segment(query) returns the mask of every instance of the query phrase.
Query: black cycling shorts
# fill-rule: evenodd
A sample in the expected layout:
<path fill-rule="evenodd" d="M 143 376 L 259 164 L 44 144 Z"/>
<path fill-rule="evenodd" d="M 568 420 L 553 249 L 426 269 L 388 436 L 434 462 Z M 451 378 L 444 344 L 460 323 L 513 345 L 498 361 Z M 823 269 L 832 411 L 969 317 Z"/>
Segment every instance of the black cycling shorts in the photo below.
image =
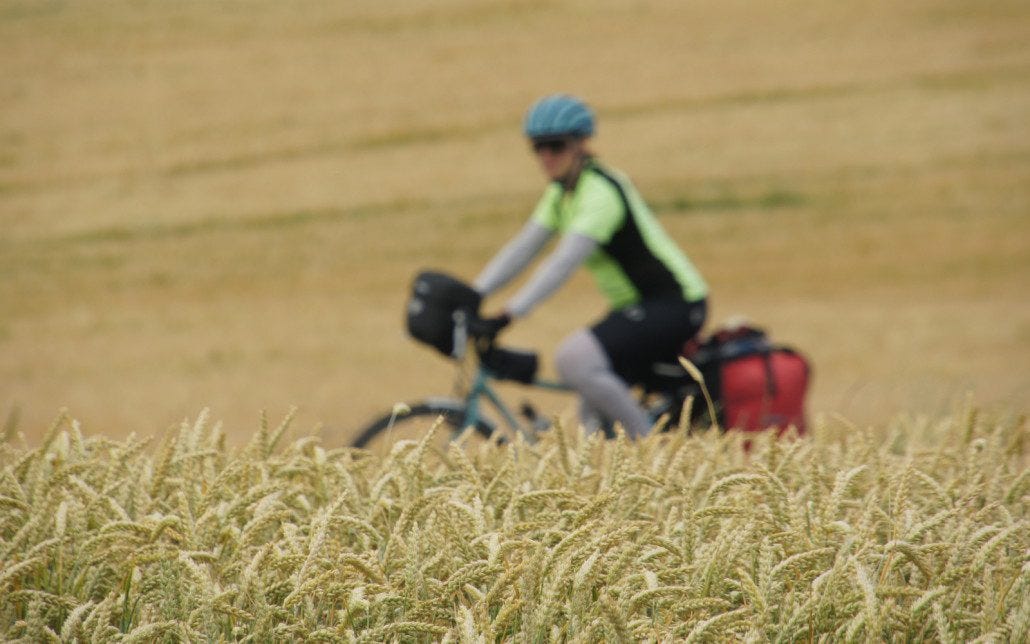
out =
<path fill-rule="evenodd" d="M 615 372 L 630 384 L 642 383 L 652 371 L 652 365 L 657 362 L 675 362 L 685 343 L 696 335 L 704 324 L 707 314 L 707 300 L 689 302 L 679 299 L 666 300 L 646 301 L 612 312 L 591 327 L 592 332 L 605 350 Z"/>

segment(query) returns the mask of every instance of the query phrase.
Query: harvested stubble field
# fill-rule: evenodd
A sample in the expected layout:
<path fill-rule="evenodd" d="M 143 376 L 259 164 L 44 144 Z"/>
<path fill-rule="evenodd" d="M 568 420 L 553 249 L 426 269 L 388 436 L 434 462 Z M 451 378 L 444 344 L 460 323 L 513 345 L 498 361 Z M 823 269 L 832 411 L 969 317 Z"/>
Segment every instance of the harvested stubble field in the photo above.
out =
<path fill-rule="evenodd" d="M 148 451 L 146 441 L 85 438 L 77 422 L 59 421 L 34 450 L 0 446 L 0 554 L 0 631 L 5 640 L 42 641 L 683 641 L 1026 641 L 1030 624 L 1030 520 L 1025 419 L 987 419 L 972 410 L 937 422 L 898 421 L 883 435 L 840 424 L 821 426 L 810 441 L 758 438 L 745 453 L 739 434 L 671 432 L 632 442 L 556 428 L 537 443 L 451 445 L 446 453 L 432 448 L 431 437 L 399 443 L 385 459 L 344 448 L 326 451 L 313 436 L 283 441 L 286 425 L 262 428 L 244 450 L 227 449 L 225 432 L 202 416 Z"/>
<path fill-rule="evenodd" d="M 447 392 L 451 366 L 405 338 L 400 318 L 406 289 L 416 269 L 431 265 L 470 278 L 525 218 L 544 185 L 517 128 L 526 105 L 544 93 L 564 89 L 587 97 L 599 113 L 598 152 L 633 178 L 712 284 L 713 323 L 742 312 L 810 354 L 817 371 L 810 405 L 814 414 L 840 414 L 862 426 L 881 426 L 898 413 L 945 415 L 971 391 L 980 404 L 1002 410 L 1025 408 L 1030 382 L 1030 55 L 1030 6 L 1022 0 L 730 1 L 494 0 L 237 2 L 54 2 L 5 0 L 0 15 L 0 415 L 19 410 L 19 428 L 35 441 L 64 406 L 92 433 L 154 435 L 209 406 L 233 441 L 246 442 L 261 408 L 278 415 L 297 405 L 299 426 L 352 429 L 400 399 Z M 511 343 L 550 352 L 566 333 L 600 315 L 604 306 L 582 276 L 509 334 Z"/>

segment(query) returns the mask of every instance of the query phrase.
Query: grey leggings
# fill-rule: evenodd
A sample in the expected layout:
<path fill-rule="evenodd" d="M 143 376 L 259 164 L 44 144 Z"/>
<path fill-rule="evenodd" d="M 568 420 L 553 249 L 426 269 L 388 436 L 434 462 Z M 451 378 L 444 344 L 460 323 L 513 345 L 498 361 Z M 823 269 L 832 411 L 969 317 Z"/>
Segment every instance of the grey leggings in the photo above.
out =
<path fill-rule="evenodd" d="M 581 396 L 580 413 L 581 422 L 589 429 L 596 430 L 605 419 L 621 423 L 630 438 L 642 437 L 650 432 L 651 424 L 646 414 L 634 397 L 627 383 L 614 372 L 605 351 L 590 329 L 582 329 L 569 335 L 559 347 L 556 354 L 556 367 L 562 379 L 574 388 Z"/>

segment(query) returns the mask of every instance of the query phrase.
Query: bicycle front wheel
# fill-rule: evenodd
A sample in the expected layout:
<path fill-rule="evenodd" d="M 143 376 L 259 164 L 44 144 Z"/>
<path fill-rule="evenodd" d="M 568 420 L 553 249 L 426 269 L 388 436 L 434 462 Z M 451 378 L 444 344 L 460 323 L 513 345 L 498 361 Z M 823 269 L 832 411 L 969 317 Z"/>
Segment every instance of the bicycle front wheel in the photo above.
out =
<path fill-rule="evenodd" d="M 361 430 L 351 444 L 354 447 L 366 449 L 380 455 L 386 455 L 395 443 L 402 440 L 421 440 L 432 425 L 442 418 L 442 426 L 438 427 L 433 443 L 441 449 L 446 449 L 446 444 L 462 432 L 467 407 L 461 401 L 448 399 L 422 401 L 408 405 L 405 413 L 391 411 L 382 415 Z M 489 439 L 495 430 L 493 424 L 484 419 L 479 419 L 475 424 L 474 431 L 484 439 Z"/>

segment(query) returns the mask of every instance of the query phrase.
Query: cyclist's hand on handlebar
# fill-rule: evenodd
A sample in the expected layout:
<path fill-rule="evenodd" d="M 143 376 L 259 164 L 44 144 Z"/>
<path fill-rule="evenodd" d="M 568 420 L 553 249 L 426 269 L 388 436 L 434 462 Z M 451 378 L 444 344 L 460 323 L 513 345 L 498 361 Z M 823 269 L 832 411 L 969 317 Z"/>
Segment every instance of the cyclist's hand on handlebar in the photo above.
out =
<path fill-rule="evenodd" d="M 477 317 L 473 318 L 469 324 L 469 331 L 473 337 L 488 344 L 492 344 L 498 334 L 512 322 L 512 318 L 509 313 L 505 312 L 496 316 L 483 318 Z"/>

